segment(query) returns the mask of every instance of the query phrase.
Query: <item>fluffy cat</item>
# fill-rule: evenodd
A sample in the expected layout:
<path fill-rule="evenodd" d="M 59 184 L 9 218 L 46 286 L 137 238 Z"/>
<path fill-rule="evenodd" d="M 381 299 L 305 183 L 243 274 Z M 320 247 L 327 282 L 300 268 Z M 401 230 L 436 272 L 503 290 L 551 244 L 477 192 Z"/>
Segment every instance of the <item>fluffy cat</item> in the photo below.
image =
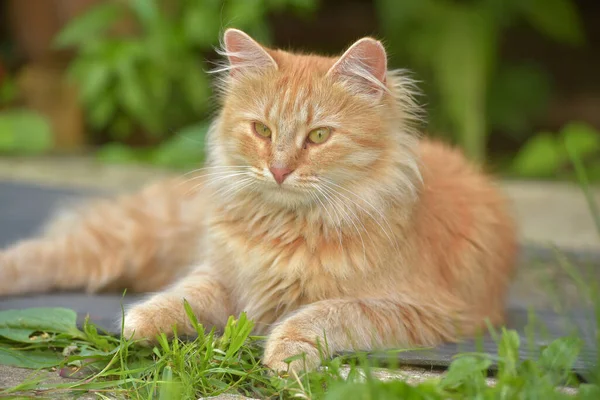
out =
<path fill-rule="evenodd" d="M 183 310 L 183 299 L 187 299 L 203 326 L 223 327 L 228 317 L 244 311 L 256 322 L 255 333 L 268 335 L 263 362 L 274 370 L 287 370 L 286 358 L 304 352 L 308 369 L 319 364 L 318 346 L 326 339 L 330 353 L 348 350 L 433 345 L 476 333 L 488 318 L 494 325 L 503 322 L 505 297 L 515 263 L 516 245 L 515 230 L 504 199 L 489 177 L 467 161 L 460 152 L 437 142 L 419 138 L 414 128 L 419 109 L 411 97 L 412 83 L 399 72 L 388 71 L 386 51 L 378 40 L 363 37 L 337 58 L 267 49 L 239 30 L 229 29 L 224 34 L 222 51 L 228 61 L 220 70 L 219 90 L 222 107 L 209 132 L 207 167 L 181 179 L 158 183 L 142 191 L 82 208 L 79 212 L 55 220 L 44 236 L 23 241 L 0 253 L 0 295 L 66 289 L 152 291 L 157 293 L 126 311 L 124 335 L 152 340 L 159 331 L 170 332 L 174 324 L 180 333 L 194 333 Z M 305 366 L 296 360 L 289 367 L 296 370 Z"/>

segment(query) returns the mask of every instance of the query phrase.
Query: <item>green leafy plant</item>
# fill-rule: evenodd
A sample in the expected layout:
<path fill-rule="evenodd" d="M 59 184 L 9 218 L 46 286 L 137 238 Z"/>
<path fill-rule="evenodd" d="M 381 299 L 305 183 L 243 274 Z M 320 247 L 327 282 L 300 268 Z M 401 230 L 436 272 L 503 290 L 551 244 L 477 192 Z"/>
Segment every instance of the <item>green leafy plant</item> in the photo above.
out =
<path fill-rule="evenodd" d="M 433 104 L 432 115 L 436 131 L 453 132 L 452 136 L 473 159 L 482 160 L 485 156 L 488 131 L 494 127 L 518 133 L 526 130 L 528 121 L 543 109 L 549 90 L 549 79 L 534 65 L 503 65 L 498 59 L 501 38 L 506 29 L 524 20 L 544 35 L 560 43 L 579 46 L 585 39 L 576 8 L 572 0 L 483 0 L 461 1 L 437 0 L 377 0 L 378 13 L 388 42 L 397 58 L 407 63 L 430 83 L 426 88 L 428 99 Z"/>
<path fill-rule="evenodd" d="M 243 0 L 209 1 L 179 0 L 175 1 L 145 0 L 112 1 L 101 3 L 68 24 L 54 40 L 58 48 L 76 49 L 76 55 L 67 73 L 78 85 L 88 124 L 95 132 L 107 132 L 112 138 L 120 140 L 140 131 L 158 139 L 171 136 L 173 132 L 204 119 L 211 107 L 209 102 L 210 88 L 206 72 L 210 69 L 201 59 L 218 44 L 220 31 L 229 23 L 246 30 L 264 40 L 268 40 L 269 32 L 266 16 L 268 12 L 288 6 L 300 11 L 310 11 L 316 6 L 316 0 L 267 0 L 252 2 Z M 127 34 L 116 34 L 118 24 L 127 26 L 131 32 Z"/>
<path fill-rule="evenodd" d="M 53 134 L 49 123 L 43 116 L 34 111 L 23 109 L 8 109 L 0 112 L 0 153 L 19 154 L 38 154 L 46 151 L 52 148 L 53 142 Z"/>
<path fill-rule="evenodd" d="M 18 91 L 17 86 L 12 76 L 7 74 L 2 77 L 0 84 L 0 153 L 15 154 L 38 154 L 51 149 L 53 142 L 53 136 L 51 127 L 47 119 L 37 112 L 19 107 L 11 107 L 18 96 Z"/>
<path fill-rule="evenodd" d="M 208 122 L 202 122 L 185 127 L 173 136 L 165 140 L 157 146 L 149 148 L 133 148 L 118 142 L 114 142 L 104 146 L 96 153 L 97 159 L 105 163 L 122 164 L 145 163 L 167 168 L 184 170 L 196 166 L 204 160 L 204 147 L 205 143 L 204 139 L 208 128 Z"/>
<path fill-rule="evenodd" d="M 526 142 L 514 158 L 510 170 L 514 175 L 529 178 L 573 178 L 575 177 L 568 151 L 572 151 L 586 168 L 591 180 L 596 181 L 600 180 L 600 133 L 590 125 L 582 122 L 571 122 L 563 127 L 558 134 L 550 132 L 540 132 Z"/>

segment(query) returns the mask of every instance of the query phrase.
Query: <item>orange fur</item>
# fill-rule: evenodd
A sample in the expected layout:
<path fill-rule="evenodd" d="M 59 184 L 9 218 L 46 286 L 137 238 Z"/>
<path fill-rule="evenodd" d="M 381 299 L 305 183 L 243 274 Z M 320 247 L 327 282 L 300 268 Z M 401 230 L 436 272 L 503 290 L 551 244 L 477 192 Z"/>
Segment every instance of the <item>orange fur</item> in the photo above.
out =
<path fill-rule="evenodd" d="M 283 359 L 305 351 L 309 368 L 318 365 L 317 345 L 326 339 L 330 351 L 424 345 L 456 340 L 481 328 L 487 317 L 495 324 L 503 321 L 504 302 L 515 261 L 516 248 L 514 227 L 502 195 L 487 176 L 465 160 L 460 151 L 427 139 L 419 140 L 412 126 L 419 113 L 411 97 L 411 82 L 395 71 L 386 72 L 384 48 L 374 39 L 361 39 L 342 56 L 330 58 L 265 49 L 240 31 L 227 30 L 223 52 L 229 59 L 219 86 L 223 106 L 208 135 L 208 167 L 180 180 L 159 183 L 140 192 L 84 208 L 79 214 L 58 220 L 45 236 L 24 241 L 0 253 L 0 294 L 83 288 L 93 291 L 126 287 L 138 291 L 160 291 L 127 311 L 124 334 L 151 339 L 176 324 L 180 333 L 193 333 L 182 307 L 184 297 L 205 326 L 223 327 L 229 315 L 245 311 L 256 323 L 256 333 L 270 333 L 263 362 L 275 369 L 286 369 Z M 305 142 L 309 130 L 325 126 L 332 129 L 331 138 L 319 145 Z M 272 164 L 295 170 L 280 186 L 268 170 Z M 267 140 L 251 131 L 255 120 L 270 127 L 273 136 Z"/>

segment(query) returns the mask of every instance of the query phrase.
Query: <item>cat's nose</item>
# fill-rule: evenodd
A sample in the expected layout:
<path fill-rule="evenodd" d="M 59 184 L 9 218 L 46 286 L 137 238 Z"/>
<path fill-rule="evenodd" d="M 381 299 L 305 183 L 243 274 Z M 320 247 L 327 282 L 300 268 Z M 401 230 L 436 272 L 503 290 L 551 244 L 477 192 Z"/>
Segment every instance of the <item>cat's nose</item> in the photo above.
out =
<path fill-rule="evenodd" d="M 278 184 L 281 185 L 284 181 L 293 171 L 294 170 L 286 167 L 270 167 L 270 170 L 273 176 Z"/>

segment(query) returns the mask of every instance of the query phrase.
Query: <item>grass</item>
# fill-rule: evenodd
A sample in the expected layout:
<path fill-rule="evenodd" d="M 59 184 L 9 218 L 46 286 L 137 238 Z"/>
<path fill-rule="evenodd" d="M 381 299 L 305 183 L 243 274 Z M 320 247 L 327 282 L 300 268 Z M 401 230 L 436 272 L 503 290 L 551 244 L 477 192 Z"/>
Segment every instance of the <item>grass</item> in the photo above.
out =
<path fill-rule="evenodd" d="M 90 393 L 100 398 L 150 399 L 194 399 L 226 393 L 239 394 L 254 398 L 283 399 L 433 399 L 600 399 L 600 351 L 593 367 L 581 376 L 573 374 L 573 367 L 583 347 L 583 340 L 576 335 L 559 338 L 539 350 L 535 359 L 520 360 L 519 349 L 524 345 L 517 331 L 502 329 L 498 332 L 490 327 L 490 333 L 499 346 L 495 355 L 480 352 L 458 354 L 443 377 L 412 384 L 399 380 L 384 381 L 376 378 L 376 362 L 363 354 L 323 361 L 323 369 L 298 376 L 274 376 L 260 362 L 262 337 L 251 336 L 253 324 L 244 314 L 230 319 L 222 335 L 205 331 L 186 304 L 188 315 L 198 336 L 188 340 L 160 338 L 156 347 L 145 347 L 133 341 L 101 331 L 87 320 L 78 329 L 75 311 L 59 308 L 42 308 L 0 311 L 0 363 L 34 369 L 51 369 L 61 376 L 73 378 L 56 383 L 49 383 L 35 375 L 18 386 L 0 389 L 0 397 L 41 398 L 59 394 L 74 398 L 81 394 Z M 595 314 L 595 326 L 600 328 L 600 289 L 597 282 L 587 282 L 562 254 L 557 253 L 557 260 L 570 277 L 580 293 L 589 301 Z M 574 158 L 576 170 L 600 234 L 600 214 L 591 194 L 584 170 Z M 530 323 L 525 331 L 528 346 L 533 346 L 536 322 L 535 315 L 531 314 Z M 558 385 L 577 389 L 575 394 L 557 390 Z M 595 332 L 596 349 L 600 349 L 600 333 L 596 327 Z M 494 364 L 495 385 L 490 385 L 488 379 Z"/>
<path fill-rule="evenodd" d="M 48 384 L 33 378 L 16 387 L 0 389 L 0 396 L 27 395 L 38 398 L 59 393 L 74 398 L 81 393 L 94 393 L 100 398 L 165 399 L 194 399 L 226 393 L 236 393 L 256 398 L 285 399 L 391 399 L 417 398 L 438 399 L 503 398 L 507 399 L 526 398 L 564 399 L 573 397 L 555 389 L 559 384 L 580 388 L 576 398 L 587 399 L 600 399 L 598 380 L 583 385 L 571 370 L 582 346 L 581 340 L 574 336 L 557 339 L 541 351 L 537 360 L 520 361 L 518 352 L 521 345 L 518 333 L 509 329 L 494 333 L 499 345 L 498 354 L 471 353 L 458 356 L 442 378 L 411 385 L 399 380 L 384 382 L 374 378 L 373 363 L 362 354 L 350 359 L 342 357 L 324 361 L 325 369 L 296 377 L 272 376 L 260 363 L 260 343 L 263 338 L 250 336 L 253 323 L 242 314 L 238 319 L 231 318 L 223 335 L 217 336 L 214 331 L 205 334 L 204 328 L 191 316 L 198 334 L 193 340 L 168 340 L 163 336 L 155 347 L 148 348 L 131 341 L 99 332 L 94 325 L 86 321 L 81 330 L 77 328 L 75 314 L 68 309 L 39 309 L 0 312 L 0 362 L 29 368 L 50 367 L 63 377 L 77 377 L 62 383 Z M 495 360 L 498 366 L 495 386 L 487 385 L 488 370 Z M 341 366 L 348 361 L 350 365 L 349 372 Z"/>

